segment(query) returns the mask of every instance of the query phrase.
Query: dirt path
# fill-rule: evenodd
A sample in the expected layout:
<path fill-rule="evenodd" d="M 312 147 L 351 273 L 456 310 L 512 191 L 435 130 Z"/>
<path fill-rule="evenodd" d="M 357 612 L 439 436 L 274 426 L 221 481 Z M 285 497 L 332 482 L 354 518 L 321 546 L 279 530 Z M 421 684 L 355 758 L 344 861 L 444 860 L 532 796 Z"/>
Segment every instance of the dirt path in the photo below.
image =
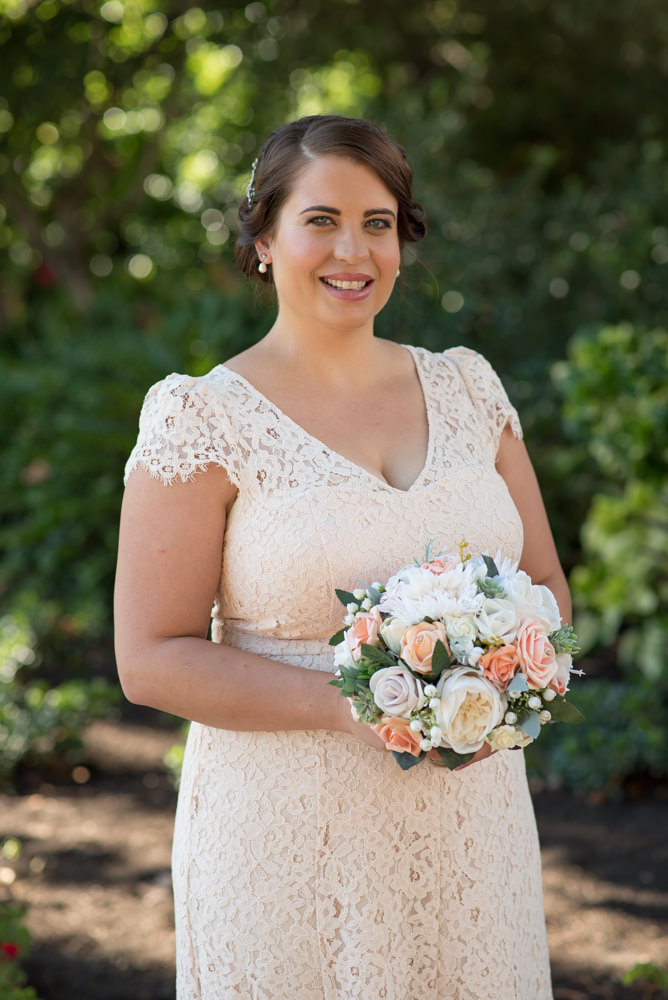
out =
<path fill-rule="evenodd" d="M 173 1000 L 173 935 L 169 864 L 170 842 L 175 795 L 162 764 L 163 755 L 176 738 L 172 733 L 137 725 L 97 723 L 89 730 L 89 781 L 60 787 L 43 785 L 26 794 L 0 798 L 0 845 L 10 836 L 22 841 L 21 855 L 14 863 L 0 860 L 0 890 L 29 906 L 29 925 L 36 941 L 28 967 L 32 984 L 45 1000 Z M 655 797 L 638 802 L 590 805 L 563 793 L 542 793 L 535 798 L 543 848 L 546 908 L 555 984 L 555 1000 L 635 1000 L 646 996 L 638 987 L 621 987 L 622 974 L 637 962 L 668 963 L 668 800 Z"/>

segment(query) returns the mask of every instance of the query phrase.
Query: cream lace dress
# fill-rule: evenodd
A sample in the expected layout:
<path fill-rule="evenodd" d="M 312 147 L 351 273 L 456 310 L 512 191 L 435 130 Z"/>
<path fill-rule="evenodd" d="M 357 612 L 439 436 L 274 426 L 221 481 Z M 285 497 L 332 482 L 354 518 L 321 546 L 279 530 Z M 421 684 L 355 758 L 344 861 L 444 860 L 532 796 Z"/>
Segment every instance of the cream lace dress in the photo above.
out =
<path fill-rule="evenodd" d="M 503 751 L 457 774 L 425 763 L 403 773 L 391 754 L 377 751 L 346 735 L 322 730 L 254 733 L 224 731 L 193 724 L 188 738 L 176 820 L 173 856 L 179 1000 L 549 1000 L 551 993 L 543 911 L 539 847 L 521 751 Z M 429 446 L 424 468 L 408 491 L 397 490 L 323 445 L 278 409 L 243 378 L 221 364 L 201 379 L 172 374 L 149 391 L 142 411 L 138 442 L 128 462 L 127 474 L 140 465 L 166 483 L 190 479 L 210 463 L 223 465 L 240 491 L 227 521 L 219 589 L 213 611 L 213 639 L 311 670 L 333 671 L 330 637 L 340 627 L 342 610 L 333 590 L 388 578 L 398 567 L 422 557 L 431 538 L 433 551 L 450 550 L 464 537 L 473 549 L 520 558 L 523 538 L 521 520 L 494 465 L 498 439 L 507 421 L 519 436 L 519 422 L 495 373 L 481 356 L 461 347 L 438 354 L 411 347 L 429 417 Z"/>

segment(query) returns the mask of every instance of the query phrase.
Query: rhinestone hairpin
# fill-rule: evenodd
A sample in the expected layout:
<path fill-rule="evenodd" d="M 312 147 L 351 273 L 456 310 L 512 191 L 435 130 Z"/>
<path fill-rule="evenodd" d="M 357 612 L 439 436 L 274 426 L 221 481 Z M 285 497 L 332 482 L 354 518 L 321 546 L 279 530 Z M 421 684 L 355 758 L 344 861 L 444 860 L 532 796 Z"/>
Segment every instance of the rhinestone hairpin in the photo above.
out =
<path fill-rule="evenodd" d="M 247 189 L 246 195 L 249 208 L 251 208 L 255 197 L 255 188 L 254 186 L 255 174 L 258 163 L 257 157 L 253 162 L 250 180 Z"/>

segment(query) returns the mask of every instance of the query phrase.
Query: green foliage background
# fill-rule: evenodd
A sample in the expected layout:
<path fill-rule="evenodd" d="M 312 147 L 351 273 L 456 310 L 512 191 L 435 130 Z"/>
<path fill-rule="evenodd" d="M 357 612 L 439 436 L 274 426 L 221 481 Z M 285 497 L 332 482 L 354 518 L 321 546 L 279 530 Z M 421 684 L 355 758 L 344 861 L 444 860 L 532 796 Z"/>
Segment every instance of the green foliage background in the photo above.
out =
<path fill-rule="evenodd" d="M 149 384 L 173 370 L 201 373 L 263 334 L 270 322 L 273 304 L 242 285 L 232 261 L 236 207 L 261 141 L 277 124 L 303 114 L 331 111 L 375 118 L 406 146 L 414 167 L 416 195 L 427 207 L 431 234 L 403 263 L 403 288 L 379 320 L 380 334 L 439 350 L 461 342 L 485 353 L 499 370 L 521 414 L 561 553 L 572 579 L 590 672 L 601 677 L 586 695 L 588 720 L 566 753 L 556 733 L 533 763 L 546 778 L 569 777 L 581 787 L 616 788 L 634 770 L 668 771 L 668 747 L 660 721 L 667 699 L 666 387 L 668 310 L 668 8 L 659 0 L 428 0 L 384 0 L 264 0 L 238 5 L 148 0 L 0 0 L 0 430 L 0 595 L 6 622 L 29 621 L 36 657 L 46 678 L 105 673 L 111 624 L 110 601 L 123 463 L 133 443 L 141 400 Z M 13 703 L 24 681 L 19 670 L 2 696 Z"/>

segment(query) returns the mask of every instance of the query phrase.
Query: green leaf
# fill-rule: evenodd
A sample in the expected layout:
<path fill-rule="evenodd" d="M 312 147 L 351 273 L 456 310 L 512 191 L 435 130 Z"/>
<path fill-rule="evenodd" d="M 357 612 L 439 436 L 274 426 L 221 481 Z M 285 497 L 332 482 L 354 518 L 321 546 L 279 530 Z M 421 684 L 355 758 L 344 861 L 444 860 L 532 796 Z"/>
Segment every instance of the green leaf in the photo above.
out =
<path fill-rule="evenodd" d="M 344 638 L 345 631 L 343 628 L 329 639 L 329 645 L 335 646 L 339 644 Z"/>
<path fill-rule="evenodd" d="M 359 604 L 359 603 L 351 592 L 336 588 L 335 591 L 336 594 L 341 603 L 346 607 L 351 603 Z"/>
<path fill-rule="evenodd" d="M 372 645 L 363 643 L 361 647 L 362 659 L 378 667 L 386 667 L 394 664 L 395 660 L 392 655 Z"/>
<path fill-rule="evenodd" d="M 462 754 L 458 753 L 451 748 L 439 747 L 437 752 L 441 760 L 440 766 L 444 766 L 451 769 L 466 763 L 473 758 L 474 753 Z M 440 762 L 434 761 L 438 766 Z"/>
<path fill-rule="evenodd" d="M 548 706 L 553 721 L 573 723 L 579 723 L 584 722 L 585 718 L 581 711 L 573 704 L 562 699 L 558 699 Z"/>
<path fill-rule="evenodd" d="M 380 602 L 381 596 L 380 592 L 372 587 L 370 586 L 366 588 L 368 595 L 373 602 L 374 606 Z"/>
<path fill-rule="evenodd" d="M 419 763 L 424 759 L 425 755 L 423 752 L 417 757 L 416 757 L 408 753 L 404 753 L 393 751 L 394 756 L 402 770 L 407 770 L 413 767 Z"/>
<path fill-rule="evenodd" d="M 484 562 L 487 569 L 487 573 L 489 577 L 496 577 L 499 575 L 499 571 L 493 559 L 488 555 L 483 555 L 482 557 Z"/>
<path fill-rule="evenodd" d="M 432 675 L 437 679 L 443 671 L 449 668 L 453 660 L 444 643 L 439 639 L 434 646 L 432 658 Z"/>

